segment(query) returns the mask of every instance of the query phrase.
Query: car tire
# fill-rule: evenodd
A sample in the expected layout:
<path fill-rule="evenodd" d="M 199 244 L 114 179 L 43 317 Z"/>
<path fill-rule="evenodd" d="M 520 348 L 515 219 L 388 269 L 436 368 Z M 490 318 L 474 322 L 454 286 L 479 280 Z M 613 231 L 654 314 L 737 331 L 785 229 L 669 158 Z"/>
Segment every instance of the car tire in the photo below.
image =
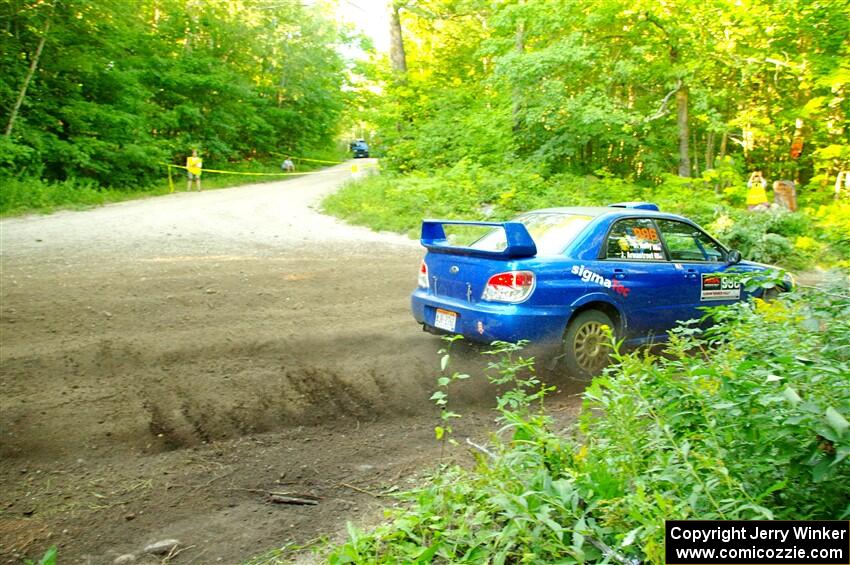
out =
<path fill-rule="evenodd" d="M 779 296 L 781 289 L 777 287 L 773 287 L 765 289 L 764 290 L 760 298 L 766 302 L 772 302 L 776 300 Z"/>
<path fill-rule="evenodd" d="M 571 377 L 583 379 L 589 379 L 598 374 L 610 363 L 610 339 L 603 329 L 605 325 L 613 331 L 615 327 L 610 317 L 606 314 L 597 310 L 587 310 L 579 314 L 571 320 L 564 334 L 562 358 L 565 366 Z"/>

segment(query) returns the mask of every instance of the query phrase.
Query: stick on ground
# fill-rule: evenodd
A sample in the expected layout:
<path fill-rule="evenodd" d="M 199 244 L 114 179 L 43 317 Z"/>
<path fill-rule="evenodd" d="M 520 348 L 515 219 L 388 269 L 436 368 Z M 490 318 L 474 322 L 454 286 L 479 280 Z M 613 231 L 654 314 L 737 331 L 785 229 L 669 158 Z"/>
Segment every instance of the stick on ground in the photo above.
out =
<path fill-rule="evenodd" d="M 303 505 L 317 505 L 318 501 L 314 499 L 301 498 L 297 497 L 284 495 L 280 494 L 270 494 L 270 501 L 274 503 L 286 504 Z"/>

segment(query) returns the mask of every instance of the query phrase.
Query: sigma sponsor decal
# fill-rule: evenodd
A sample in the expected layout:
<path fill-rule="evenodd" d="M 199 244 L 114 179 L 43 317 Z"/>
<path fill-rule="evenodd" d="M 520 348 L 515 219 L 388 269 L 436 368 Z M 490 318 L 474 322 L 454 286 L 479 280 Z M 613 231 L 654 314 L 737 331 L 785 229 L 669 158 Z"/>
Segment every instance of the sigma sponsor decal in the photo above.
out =
<path fill-rule="evenodd" d="M 571 269 L 571 273 L 580 277 L 585 282 L 590 282 L 596 284 L 605 288 L 612 289 L 616 292 L 624 297 L 628 297 L 630 289 L 616 279 L 611 279 L 604 277 L 600 274 L 586 268 L 582 264 L 581 266 L 573 265 Z"/>
<path fill-rule="evenodd" d="M 741 282 L 734 277 L 726 275 L 716 274 L 707 274 L 703 273 L 701 279 L 701 301 L 724 300 L 738 300 L 741 296 Z"/>

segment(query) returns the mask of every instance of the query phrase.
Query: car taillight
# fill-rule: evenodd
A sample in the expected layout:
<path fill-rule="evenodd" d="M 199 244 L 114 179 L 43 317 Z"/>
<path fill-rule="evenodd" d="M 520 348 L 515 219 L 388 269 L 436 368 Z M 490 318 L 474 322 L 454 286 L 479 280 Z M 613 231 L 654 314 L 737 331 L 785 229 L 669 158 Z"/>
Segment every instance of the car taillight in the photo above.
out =
<path fill-rule="evenodd" d="M 418 286 L 421 288 L 429 288 L 428 275 L 428 269 L 427 265 L 423 259 L 421 263 L 418 278 Z"/>
<path fill-rule="evenodd" d="M 527 271 L 512 271 L 493 275 L 489 280 L 482 295 L 482 300 L 513 303 L 523 302 L 530 295 L 533 290 L 535 281 L 535 276 L 533 272 Z"/>

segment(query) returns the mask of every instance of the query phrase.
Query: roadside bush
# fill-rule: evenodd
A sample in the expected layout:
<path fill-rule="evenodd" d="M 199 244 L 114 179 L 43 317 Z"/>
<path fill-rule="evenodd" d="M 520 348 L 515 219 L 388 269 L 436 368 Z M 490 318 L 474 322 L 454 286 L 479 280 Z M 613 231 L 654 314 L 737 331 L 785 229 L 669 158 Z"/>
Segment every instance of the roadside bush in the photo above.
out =
<path fill-rule="evenodd" d="M 36 152 L 30 147 L 26 145 L 16 143 L 14 140 L 3 135 L 0 139 L 0 181 L 5 180 L 2 178 L 12 174 L 18 174 L 34 166 L 34 156 Z"/>
<path fill-rule="evenodd" d="M 795 245 L 800 239 L 817 232 L 811 220 L 802 213 L 794 213 L 779 209 L 756 213 L 728 209 L 723 216 L 709 226 L 715 235 L 733 248 L 740 250 L 746 258 L 756 261 L 781 264 L 791 268 L 804 268 L 813 261 L 821 246 L 814 241 Z"/>
<path fill-rule="evenodd" d="M 688 179 L 672 175 L 665 175 L 662 182 L 646 191 L 644 200 L 652 201 L 659 205 L 661 210 L 669 211 L 686 216 L 701 225 L 705 226 L 731 207 L 722 194 L 714 190 L 710 182 L 703 179 Z"/>
<path fill-rule="evenodd" d="M 31 210 L 49 210 L 55 207 L 78 205 L 92 205 L 101 204 L 107 201 L 107 194 L 112 191 L 99 189 L 94 181 L 70 179 L 65 181 L 52 183 L 32 178 L 18 179 L 3 179 L 0 189 L 0 214 L 6 215 Z"/>
<path fill-rule="evenodd" d="M 515 214 L 514 192 L 511 187 L 520 182 L 532 185 L 542 183 L 542 177 L 523 167 L 498 172 L 467 160 L 462 160 L 452 168 L 440 170 L 431 175 L 418 172 L 403 176 L 392 173 L 370 176 L 360 181 L 349 183 L 323 201 L 324 210 L 357 224 L 366 225 L 374 229 L 397 231 L 417 238 L 422 217 L 457 218 L 492 218 L 505 219 Z"/>
<path fill-rule="evenodd" d="M 348 542 L 332 550 L 331 564 L 418 562 L 457 563 L 502 563 L 663 562 L 664 519 L 847 519 L 850 515 L 850 297 L 835 293 L 792 297 L 770 303 L 759 301 L 712 309 L 719 324 L 705 334 L 687 326 L 675 331 L 663 358 L 640 352 L 617 356 L 619 364 L 594 380 L 586 392 L 581 419 L 570 435 L 557 434 L 541 406 L 546 387 L 535 380 L 527 358 L 506 358 L 494 364 L 498 379 L 515 383 L 514 389 L 501 396 L 497 408 L 504 426 L 489 448 L 478 449 L 474 468 L 443 467 L 421 488 L 401 495 L 402 505 L 389 511 L 390 521 L 365 534 L 350 526 Z M 516 356 L 515 350 L 501 346 L 502 355 Z"/>
<path fill-rule="evenodd" d="M 833 201 L 794 213 L 782 210 L 754 213 L 730 205 L 730 200 L 737 201 L 740 191 L 716 189 L 714 176 L 689 180 L 668 174 L 657 186 L 642 186 L 601 172 L 599 177 L 563 173 L 547 177 L 541 170 L 527 163 L 516 163 L 495 168 L 463 158 L 453 166 L 435 170 L 429 174 L 418 172 L 405 175 L 386 173 L 351 183 L 325 200 L 323 204 L 326 211 L 350 221 L 377 229 L 401 232 L 417 238 L 422 217 L 505 220 L 527 210 L 565 206 L 599 206 L 624 201 L 649 201 L 658 204 L 662 210 L 683 215 L 702 225 L 727 245 L 740 250 L 746 259 L 776 264 L 793 269 L 806 269 L 813 263 L 850 265 L 850 203 Z"/>
<path fill-rule="evenodd" d="M 836 258 L 838 267 L 850 268 L 850 201 L 846 200 L 832 200 L 825 204 L 818 205 L 817 207 L 804 210 L 807 215 L 818 227 L 820 234 L 818 240 L 824 244 L 827 252 Z"/>

